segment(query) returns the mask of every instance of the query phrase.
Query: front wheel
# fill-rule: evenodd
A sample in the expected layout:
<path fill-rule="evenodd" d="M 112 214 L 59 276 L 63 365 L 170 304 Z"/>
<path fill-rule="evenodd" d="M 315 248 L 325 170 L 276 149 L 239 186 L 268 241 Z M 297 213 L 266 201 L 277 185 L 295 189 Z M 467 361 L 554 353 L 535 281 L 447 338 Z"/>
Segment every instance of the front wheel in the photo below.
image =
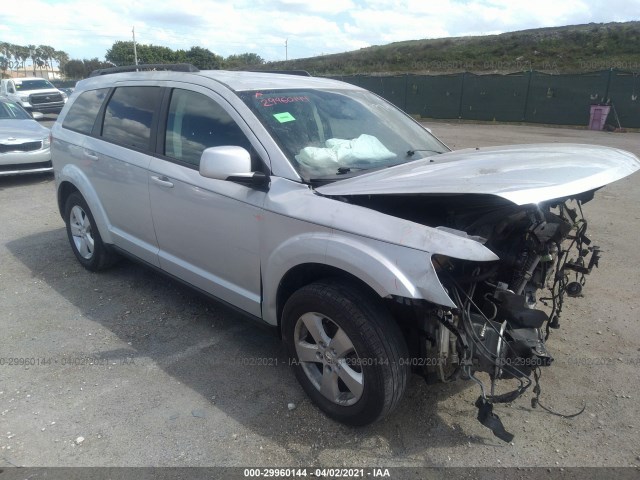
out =
<path fill-rule="evenodd" d="M 103 269 L 111 265 L 114 260 L 114 255 L 103 243 L 92 214 L 85 200 L 79 192 L 75 192 L 69 195 L 65 205 L 65 219 L 67 235 L 73 251 L 77 259 L 85 268 L 91 271 L 95 271 Z"/>
<path fill-rule="evenodd" d="M 337 280 L 319 282 L 308 285 L 295 292 L 286 303 L 283 313 L 283 336 L 293 362 L 295 374 L 305 391 L 318 407 L 335 420 L 352 425 L 365 425 L 385 416 L 397 406 L 406 388 L 409 371 L 408 363 L 401 360 L 408 357 L 407 345 L 397 325 L 391 317 L 380 299 L 355 285 Z"/>

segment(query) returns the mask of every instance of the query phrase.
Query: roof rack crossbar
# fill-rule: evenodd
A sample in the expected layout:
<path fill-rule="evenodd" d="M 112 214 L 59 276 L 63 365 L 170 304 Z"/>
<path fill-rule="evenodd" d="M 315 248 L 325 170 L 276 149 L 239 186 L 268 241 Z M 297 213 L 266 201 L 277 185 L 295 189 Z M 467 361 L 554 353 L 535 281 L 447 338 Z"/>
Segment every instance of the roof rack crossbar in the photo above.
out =
<path fill-rule="evenodd" d="M 93 70 L 89 76 L 90 77 L 98 76 L 116 73 L 142 71 L 167 71 L 190 72 L 199 72 L 200 70 L 192 64 L 184 63 L 177 63 L 175 64 L 146 64 L 122 66 Z"/>

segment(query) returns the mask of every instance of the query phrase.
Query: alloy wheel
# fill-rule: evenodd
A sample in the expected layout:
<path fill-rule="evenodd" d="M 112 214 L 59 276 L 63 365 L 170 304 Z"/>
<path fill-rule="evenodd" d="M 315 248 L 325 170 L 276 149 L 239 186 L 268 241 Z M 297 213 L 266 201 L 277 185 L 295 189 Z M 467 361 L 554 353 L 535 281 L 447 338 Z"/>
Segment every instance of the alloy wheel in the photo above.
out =
<path fill-rule="evenodd" d="M 344 406 L 354 405 L 361 397 L 364 389 L 364 377 L 362 367 L 362 362 L 355 349 L 353 343 L 343 329 L 338 326 L 335 322 L 321 313 L 310 312 L 302 315 L 296 323 L 294 337 L 296 354 L 304 372 L 315 388 L 326 398 L 336 404 Z"/>

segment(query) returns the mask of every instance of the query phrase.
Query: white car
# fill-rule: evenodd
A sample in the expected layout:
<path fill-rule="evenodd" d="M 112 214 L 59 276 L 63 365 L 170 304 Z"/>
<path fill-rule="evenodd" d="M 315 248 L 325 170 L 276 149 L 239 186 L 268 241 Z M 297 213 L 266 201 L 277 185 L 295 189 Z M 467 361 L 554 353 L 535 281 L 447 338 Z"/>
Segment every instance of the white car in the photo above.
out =
<path fill-rule="evenodd" d="M 52 171 L 50 144 L 50 130 L 40 124 L 26 111 L 20 105 L 0 96 L 0 176 L 15 175 L 19 174 L 48 172 Z"/>

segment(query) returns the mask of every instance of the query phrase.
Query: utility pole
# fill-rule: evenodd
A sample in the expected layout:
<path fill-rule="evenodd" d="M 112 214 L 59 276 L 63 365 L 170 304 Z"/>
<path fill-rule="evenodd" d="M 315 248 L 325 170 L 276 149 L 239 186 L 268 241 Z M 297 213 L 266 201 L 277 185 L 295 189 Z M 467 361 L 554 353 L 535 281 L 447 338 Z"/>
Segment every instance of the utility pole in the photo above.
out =
<path fill-rule="evenodd" d="M 133 40 L 134 57 L 134 61 L 136 66 L 138 65 L 137 50 L 135 36 L 135 27 L 132 28 Z"/>
<path fill-rule="evenodd" d="M 288 61 L 288 39 L 286 39 L 285 42 L 285 60 Z"/>

